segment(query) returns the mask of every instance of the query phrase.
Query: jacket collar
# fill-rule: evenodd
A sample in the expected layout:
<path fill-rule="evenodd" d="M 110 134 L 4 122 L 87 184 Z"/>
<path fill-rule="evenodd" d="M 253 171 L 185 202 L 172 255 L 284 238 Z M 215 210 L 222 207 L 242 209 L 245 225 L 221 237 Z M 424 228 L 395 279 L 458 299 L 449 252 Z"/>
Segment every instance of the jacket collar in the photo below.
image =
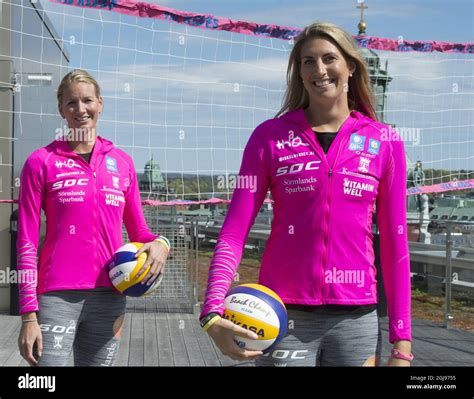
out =
<path fill-rule="evenodd" d="M 357 111 L 352 110 L 348 117 L 340 128 L 339 132 L 345 131 L 349 130 L 350 131 L 356 127 L 357 130 L 371 122 L 371 119 Z M 297 124 L 303 131 L 312 130 L 302 108 L 301 108 L 288 112 L 280 117 L 290 121 Z"/>

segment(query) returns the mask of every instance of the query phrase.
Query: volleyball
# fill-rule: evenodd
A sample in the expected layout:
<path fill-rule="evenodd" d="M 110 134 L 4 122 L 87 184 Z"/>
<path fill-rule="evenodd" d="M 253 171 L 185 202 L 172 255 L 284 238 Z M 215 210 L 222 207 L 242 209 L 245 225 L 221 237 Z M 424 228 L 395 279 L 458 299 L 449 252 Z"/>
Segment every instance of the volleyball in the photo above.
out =
<path fill-rule="evenodd" d="M 257 334 L 258 340 L 249 339 L 238 336 L 234 338 L 237 344 L 242 348 L 249 350 L 263 351 L 265 353 L 269 352 L 283 337 L 286 332 L 287 322 L 287 312 L 283 303 L 277 294 L 269 288 L 259 284 L 244 284 L 231 289 L 228 293 L 225 299 L 225 307 L 224 318 L 231 321 L 237 325 L 253 332 Z"/>
<path fill-rule="evenodd" d="M 116 290 L 125 295 L 133 297 L 139 297 L 148 295 L 156 290 L 162 279 L 162 273 L 155 277 L 150 285 L 144 284 L 140 284 L 152 266 L 147 267 L 138 279 L 136 275 L 146 261 L 147 257 L 146 251 L 137 258 L 134 257 L 136 253 L 143 245 L 142 243 L 132 242 L 124 245 L 115 252 L 109 265 L 109 276 L 112 283 Z"/>

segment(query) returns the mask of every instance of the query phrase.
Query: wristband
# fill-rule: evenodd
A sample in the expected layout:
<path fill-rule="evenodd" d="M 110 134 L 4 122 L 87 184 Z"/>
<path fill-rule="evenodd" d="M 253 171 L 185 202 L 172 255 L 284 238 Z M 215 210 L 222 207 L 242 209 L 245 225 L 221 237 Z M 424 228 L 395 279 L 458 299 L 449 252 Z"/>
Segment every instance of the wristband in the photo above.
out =
<path fill-rule="evenodd" d="M 414 358 L 413 354 L 407 355 L 403 353 L 398 350 L 393 348 L 391 351 L 391 355 L 390 357 L 392 358 L 404 360 L 411 362 Z"/>
<path fill-rule="evenodd" d="M 164 236 L 163 235 L 159 235 L 157 238 L 157 240 L 161 240 L 160 239 L 165 241 L 170 248 L 171 246 L 169 239 L 168 239 Z"/>
<path fill-rule="evenodd" d="M 209 313 L 200 319 L 200 324 L 202 328 L 204 328 L 208 322 L 209 323 L 215 316 L 220 316 L 219 314 L 215 312 L 210 312 L 212 313 Z"/>
<path fill-rule="evenodd" d="M 168 240 L 165 236 L 159 235 L 160 236 L 156 239 L 160 240 L 160 239 L 165 241 L 170 248 L 171 246 L 171 242 L 170 244 L 169 238 Z"/>
<path fill-rule="evenodd" d="M 218 321 L 222 319 L 222 317 L 220 315 L 216 315 L 206 323 L 203 327 L 204 331 L 206 331 L 207 332 L 212 325 Z"/>
<path fill-rule="evenodd" d="M 162 236 L 161 236 L 153 241 L 162 243 L 167 249 L 169 253 L 170 250 L 170 247 L 169 240 Z"/>
<path fill-rule="evenodd" d="M 25 323 L 31 322 L 35 322 L 39 321 L 35 318 L 36 319 L 30 319 L 22 320 L 23 325 Z"/>

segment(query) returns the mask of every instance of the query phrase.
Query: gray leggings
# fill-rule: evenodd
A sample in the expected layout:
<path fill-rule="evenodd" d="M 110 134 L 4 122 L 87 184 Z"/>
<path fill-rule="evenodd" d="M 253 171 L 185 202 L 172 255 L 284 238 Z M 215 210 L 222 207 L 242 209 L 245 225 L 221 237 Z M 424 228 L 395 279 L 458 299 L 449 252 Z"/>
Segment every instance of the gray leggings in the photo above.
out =
<path fill-rule="evenodd" d="M 376 310 L 365 314 L 328 314 L 295 310 L 288 310 L 289 327 L 285 336 L 273 349 L 270 353 L 263 356 L 256 361 L 257 366 L 351 366 L 376 365 L 380 359 L 381 345 L 381 335 Z"/>
<path fill-rule="evenodd" d="M 43 338 L 43 354 L 39 359 L 38 366 L 65 366 L 69 359 L 72 349 L 74 349 L 74 366 L 112 366 L 118 353 L 121 328 L 123 324 L 126 305 L 126 297 L 115 292 L 110 288 L 103 287 L 89 290 L 78 290 L 56 291 L 39 295 L 39 310 L 37 315 Z"/>

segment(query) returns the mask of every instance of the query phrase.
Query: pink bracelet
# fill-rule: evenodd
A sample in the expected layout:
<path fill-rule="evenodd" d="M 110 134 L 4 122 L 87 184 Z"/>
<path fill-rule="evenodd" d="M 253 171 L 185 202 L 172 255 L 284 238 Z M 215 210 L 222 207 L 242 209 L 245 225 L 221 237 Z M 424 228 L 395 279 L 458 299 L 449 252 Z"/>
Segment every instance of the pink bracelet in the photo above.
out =
<path fill-rule="evenodd" d="M 411 362 L 414 358 L 413 354 L 407 355 L 393 348 L 391 351 L 391 356 L 389 357 L 394 358 L 404 360 Z"/>

